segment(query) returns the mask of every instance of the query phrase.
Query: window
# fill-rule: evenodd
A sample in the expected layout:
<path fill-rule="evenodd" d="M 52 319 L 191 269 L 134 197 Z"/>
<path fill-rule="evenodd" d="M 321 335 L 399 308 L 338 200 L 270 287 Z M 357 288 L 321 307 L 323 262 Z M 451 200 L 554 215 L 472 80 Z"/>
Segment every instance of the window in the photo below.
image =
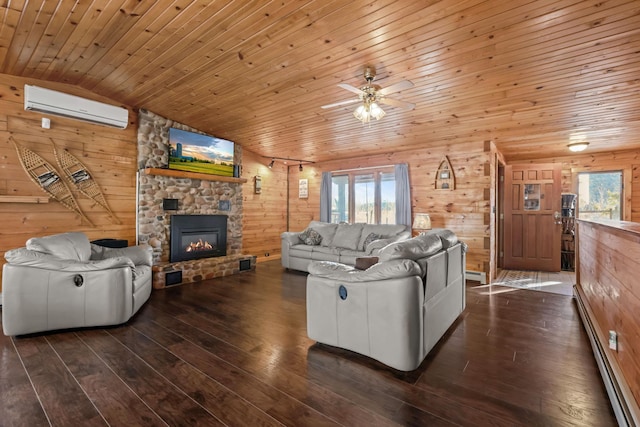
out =
<path fill-rule="evenodd" d="M 578 217 L 582 219 L 607 219 L 622 220 L 622 203 L 622 171 L 612 171 L 608 172 L 600 172 L 578 173 Z"/>
<path fill-rule="evenodd" d="M 339 172 L 332 173 L 332 209 L 331 222 L 336 223 L 341 222 L 379 224 L 396 224 L 395 211 L 395 174 L 392 168 L 382 168 L 374 170 L 370 169 Z"/>

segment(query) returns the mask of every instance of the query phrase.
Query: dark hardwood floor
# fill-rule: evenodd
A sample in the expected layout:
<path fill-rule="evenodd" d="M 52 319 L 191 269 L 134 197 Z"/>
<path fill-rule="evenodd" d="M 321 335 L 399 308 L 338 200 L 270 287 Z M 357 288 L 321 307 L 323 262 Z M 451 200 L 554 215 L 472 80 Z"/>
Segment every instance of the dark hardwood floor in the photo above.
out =
<path fill-rule="evenodd" d="M 132 320 L 123 326 L 42 334 L 17 338 L 0 337 L 0 426 L 179 425 L 298 426 L 315 425 L 378 426 L 392 425 L 547 426 L 612 426 L 617 425 L 572 297 L 541 292 L 502 288 L 476 287 L 476 282 L 467 283 L 467 309 L 416 372 L 397 372 L 363 356 L 314 343 L 306 337 L 305 302 L 305 274 L 283 270 L 277 260 L 259 264 L 257 271 L 153 292 L 151 299 Z"/>

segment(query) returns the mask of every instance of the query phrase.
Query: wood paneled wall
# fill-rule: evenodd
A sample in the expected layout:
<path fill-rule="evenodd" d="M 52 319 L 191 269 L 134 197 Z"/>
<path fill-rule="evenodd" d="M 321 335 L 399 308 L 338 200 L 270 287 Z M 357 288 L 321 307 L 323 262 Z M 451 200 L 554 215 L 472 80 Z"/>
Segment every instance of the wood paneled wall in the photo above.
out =
<path fill-rule="evenodd" d="M 247 179 L 247 183 L 243 184 L 243 253 L 258 256 L 258 262 L 280 257 L 281 249 L 280 234 L 287 229 L 287 168 L 282 162 L 276 162 L 271 170 L 267 166 L 271 160 L 243 149 L 242 178 Z M 261 176 L 261 194 L 255 194 L 255 176 Z"/>
<path fill-rule="evenodd" d="M 114 102 L 72 86 L 0 74 L 0 191 L 0 196 L 47 196 L 39 187 L 33 183 L 21 165 L 15 148 L 9 140 L 10 135 L 19 143 L 35 152 L 57 167 L 50 137 L 59 149 L 65 149 L 83 161 L 101 187 L 109 205 L 122 224 L 113 223 L 103 209 L 85 196 L 74 192 L 78 204 L 93 224 L 92 226 L 81 220 L 79 215 L 67 209 L 54 199 L 42 204 L 9 202 L 0 203 L 0 258 L 4 264 L 3 255 L 7 250 L 23 246 L 28 238 L 70 231 L 83 231 L 92 239 L 107 237 L 125 239 L 135 244 L 136 157 L 137 115 L 129 108 L 129 126 L 124 130 L 111 128 L 24 110 L 24 84 L 32 84 L 99 101 L 114 104 Z M 51 118 L 51 128 L 44 130 L 41 126 L 41 117 Z"/>
<path fill-rule="evenodd" d="M 467 269 L 488 272 L 489 268 L 489 240 L 490 220 L 489 216 L 490 162 L 491 155 L 489 144 L 482 141 L 447 143 L 426 149 L 390 153 L 383 155 L 357 157 L 314 164 L 304 165 L 304 169 L 301 173 L 296 166 L 289 169 L 289 231 L 302 231 L 310 220 L 319 220 L 319 200 L 322 172 L 408 163 L 411 187 L 412 213 L 430 213 L 433 228 L 441 227 L 448 228 L 457 233 L 460 238 L 468 244 Z M 454 190 L 435 190 L 435 174 L 444 155 L 448 156 L 454 170 L 456 185 Z M 309 184 L 309 197 L 305 199 L 298 198 L 298 181 L 307 177 Z"/>
<path fill-rule="evenodd" d="M 623 192 L 623 219 L 627 221 L 640 222 L 640 150 L 629 150 L 606 153 L 584 154 L 572 154 L 565 157 L 540 158 L 521 162 L 514 162 L 510 164 L 523 163 L 562 163 L 562 192 L 568 192 L 577 193 L 577 174 L 581 172 L 602 171 L 613 171 L 622 170 L 624 187 Z"/>
<path fill-rule="evenodd" d="M 639 418 L 640 386 L 640 339 L 640 322 L 637 316 L 640 309 L 640 288 L 636 279 L 640 274 L 640 224 L 627 222 L 609 224 L 587 221 L 578 221 L 579 264 L 578 269 L 578 295 L 586 306 L 586 310 L 610 367 L 620 384 L 620 388 L 632 412 Z M 609 349 L 609 331 L 614 331 L 617 335 L 617 350 Z"/>

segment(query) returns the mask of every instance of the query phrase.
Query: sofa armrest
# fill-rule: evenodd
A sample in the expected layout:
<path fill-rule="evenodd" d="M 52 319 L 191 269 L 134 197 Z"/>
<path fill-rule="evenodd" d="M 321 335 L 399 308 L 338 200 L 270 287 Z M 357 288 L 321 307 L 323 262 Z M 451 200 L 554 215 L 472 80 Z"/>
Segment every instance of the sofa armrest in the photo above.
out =
<path fill-rule="evenodd" d="M 103 260 L 121 257 L 130 259 L 134 265 L 143 265 L 152 266 L 152 248 L 148 245 L 140 245 L 121 248 L 112 248 L 100 246 L 95 244 L 91 244 L 91 260 Z"/>
<path fill-rule="evenodd" d="M 121 257 L 92 261 L 79 261 L 67 259 L 62 259 L 45 253 L 29 250 L 25 248 L 20 248 L 9 251 L 5 253 L 5 259 L 12 265 L 29 267 L 68 272 L 82 272 L 95 271 L 126 267 L 130 267 L 133 270 L 135 266 L 129 258 Z"/>
<path fill-rule="evenodd" d="M 281 234 L 281 239 L 283 244 L 288 244 L 289 246 L 301 243 L 299 236 L 302 232 L 284 232 L 282 233 Z"/>

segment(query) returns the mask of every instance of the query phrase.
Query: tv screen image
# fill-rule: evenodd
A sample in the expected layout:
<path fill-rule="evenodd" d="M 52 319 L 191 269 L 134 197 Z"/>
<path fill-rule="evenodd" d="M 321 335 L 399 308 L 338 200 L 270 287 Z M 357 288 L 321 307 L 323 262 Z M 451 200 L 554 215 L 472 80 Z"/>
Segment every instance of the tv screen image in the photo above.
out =
<path fill-rule="evenodd" d="M 169 128 L 169 169 L 226 176 L 233 176 L 234 154 L 234 142 L 212 136 L 199 134 L 174 128 Z"/>

